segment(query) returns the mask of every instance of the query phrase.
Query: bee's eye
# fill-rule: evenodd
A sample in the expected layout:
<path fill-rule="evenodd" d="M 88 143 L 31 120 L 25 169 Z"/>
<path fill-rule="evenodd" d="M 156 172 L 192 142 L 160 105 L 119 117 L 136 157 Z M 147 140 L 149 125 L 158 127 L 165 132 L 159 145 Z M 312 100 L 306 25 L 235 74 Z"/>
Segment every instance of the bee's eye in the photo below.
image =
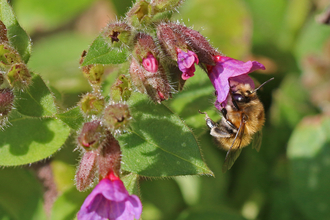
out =
<path fill-rule="evenodd" d="M 235 94 L 234 93 L 233 98 L 236 102 L 246 102 L 246 98 L 243 96 L 239 94 Z"/>

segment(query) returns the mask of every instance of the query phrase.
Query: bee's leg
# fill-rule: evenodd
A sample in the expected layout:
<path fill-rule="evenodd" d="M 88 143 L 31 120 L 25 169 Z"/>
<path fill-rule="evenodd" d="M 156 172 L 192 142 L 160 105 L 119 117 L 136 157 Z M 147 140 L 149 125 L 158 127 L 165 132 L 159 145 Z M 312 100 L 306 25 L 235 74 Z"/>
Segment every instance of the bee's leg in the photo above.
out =
<path fill-rule="evenodd" d="M 223 117 L 227 119 L 227 112 L 226 108 L 223 108 L 222 107 L 221 112 L 223 116 Z"/>
<path fill-rule="evenodd" d="M 210 118 L 207 114 L 208 113 L 199 111 L 200 114 L 205 114 L 206 125 L 211 129 L 216 126 L 216 123 L 211 119 Z"/>

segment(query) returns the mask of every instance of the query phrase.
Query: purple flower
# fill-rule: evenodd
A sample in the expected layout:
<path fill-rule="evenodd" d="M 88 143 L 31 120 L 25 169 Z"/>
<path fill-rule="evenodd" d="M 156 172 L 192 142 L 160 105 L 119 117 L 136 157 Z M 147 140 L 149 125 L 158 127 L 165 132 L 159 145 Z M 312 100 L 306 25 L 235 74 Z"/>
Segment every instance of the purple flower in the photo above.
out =
<path fill-rule="evenodd" d="M 156 58 L 150 53 L 149 53 L 146 58 L 143 59 L 142 64 L 146 71 L 147 70 L 148 72 L 155 73 L 158 71 L 158 62 Z"/>
<path fill-rule="evenodd" d="M 260 63 L 256 61 L 249 61 L 245 62 L 233 59 L 229 57 L 223 56 L 215 56 L 216 66 L 208 66 L 208 75 L 216 91 L 217 99 L 215 103 L 216 108 L 220 110 L 227 104 L 227 99 L 230 89 L 235 87 L 235 85 L 239 83 L 250 84 L 251 88 L 255 87 L 252 79 L 247 75 L 255 70 L 262 69 L 266 68 Z"/>
<path fill-rule="evenodd" d="M 181 76 L 183 80 L 186 80 L 191 77 L 194 76 L 195 68 L 194 63 L 198 64 L 199 62 L 197 55 L 193 52 L 188 50 L 187 53 L 178 48 L 177 49 L 177 58 L 178 66 L 181 72 L 182 72 L 182 76 Z"/>
<path fill-rule="evenodd" d="M 139 219 L 142 212 L 142 205 L 139 198 L 135 195 L 129 195 L 122 181 L 111 172 L 106 178 L 101 180 L 84 202 L 77 216 L 78 220 L 130 220 Z"/>

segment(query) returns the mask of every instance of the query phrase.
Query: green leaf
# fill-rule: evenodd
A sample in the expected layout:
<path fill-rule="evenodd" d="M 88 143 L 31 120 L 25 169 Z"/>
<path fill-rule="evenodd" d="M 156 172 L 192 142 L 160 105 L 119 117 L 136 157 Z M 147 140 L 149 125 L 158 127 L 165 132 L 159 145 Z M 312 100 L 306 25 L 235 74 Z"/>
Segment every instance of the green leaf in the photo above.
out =
<path fill-rule="evenodd" d="M 132 132 L 121 135 L 118 139 L 122 148 L 123 156 L 123 169 L 140 175 L 152 177 L 202 174 L 213 175 L 212 173 L 203 161 L 200 150 L 195 137 L 190 129 L 184 124 L 182 120 L 164 105 L 158 105 L 151 103 L 147 97 L 138 93 L 134 93 L 129 102 L 129 106 L 131 106 L 131 112 L 134 119 L 131 124 Z"/>
<path fill-rule="evenodd" d="M 84 118 L 79 107 L 75 107 L 75 108 L 70 109 L 63 113 L 57 114 L 56 116 L 65 123 L 71 128 L 75 130 L 78 130 L 82 125 L 84 121 Z"/>
<path fill-rule="evenodd" d="M 0 132 L 0 166 L 13 166 L 32 163 L 48 157 L 55 153 L 64 143 L 70 133 L 70 128 L 59 120 L 50 118 L 34 118 L 16 115 L 16 117 L 10 119 L 11 126 Z"/>
<path fill-rule="evenodd" d="M 76 187 L 74 186 L 68 190 L 60 196 L 58 198 L 55 202 L 53 207 L 51 216 L 51 220 L 69 220 L 74 219 L 74 218 L 79 210 L 85 199 L 88 195 L 89 195 L 90 191 L 82 192 L 77 191 Z"/>
<path fill-rule="evenodd" d="M 136 174 L 130 173 L 130 174 L 123 176 L 121 179 L 123 182 L 126 188 L 130 195 L 133 194 L 140 196 L 139 195 L 139 191 L 138 182 L 139 176 Z"/>
<path fill-rule="evenodd" d="M 9 219 L 39 220 L 47 219 L 43 209 L 43 196 L 42 187 L 32 173 L 28 171 L 23 169 L 5 168 L 6 169 L 1 169 L 0 174 L 1 178 L 0 185 L 0 205 L 3 210 L 12 218 Z"/>
<path fill-rule="evenodd" d="M 27 89 L 20 93 L 16 94 L 16 99 L 15 106 L 18 112 L 24 115 L 29 116 L 38 117 L 49 116 L 53 116 L 57 111 L 53 96 L 49 89 L 44 82 L 41 77 L 37 74 L 32 74 L 32 81 L 31 85 Z"/>
<path fill-rule="evenodd" d="M 25 63 L 27 63 L 31 54 L 31 42 L 29 37 L 26 33 L 21 27 L 18 23 L 11 7 L 7 2 L 6 0 L 1 0 L 0 3 L 0 19 L 5 25 L 7 29 L 7 36 L 10 43 L 18 52 L 21 56 Z"/>
<path fill-rule="evenodd" d="M 330 117 L 315 116 L 313 117 L 307 117 L 297 126 L 292 135 L 288 144 L 287 155 L 290 161 L 290 171 L 289 176 L 293 199 L 300 211 L 308 218 L 305 219 L 327 219 L 330 214 L 330 210 L 328 206 L 330 203 L 330 190 L 329 186 L 330 176 L 330 140 L 329 136 L 330 128 Z"/>
<path fill-rule="evenodd" d="M 126 61 L 129 54 L 126 48 L 119 48 L 113 47 L 112 49 L 108 42 L 106 42 L 104 37 L 100 34 L 94 41 L 90 47 L 82 65 L 83 66 L 89 65 L 92 64 L 118 64 L 122 63 Z"/>
<path fill-rule="evenodd" d="M 187 82 L 183 91 L 178 94 L 170 101 L 170 106 L 172 110 L 184 119 L 186 124 L 194 130 L 194 134 L 198 137 L 203 133 L 205 133 L 207 127 L 205 120 L 205 115 L 199 113 L 199 109 L 201 112 L 205 112 L 215 121 L 220 120 L 220 115 L 211 100 L 213 99 L 215 101 L 216 97 L 214 94 L 215 90 L 205 72 L 198 68 L 194 77 L 190 78 Z"/>

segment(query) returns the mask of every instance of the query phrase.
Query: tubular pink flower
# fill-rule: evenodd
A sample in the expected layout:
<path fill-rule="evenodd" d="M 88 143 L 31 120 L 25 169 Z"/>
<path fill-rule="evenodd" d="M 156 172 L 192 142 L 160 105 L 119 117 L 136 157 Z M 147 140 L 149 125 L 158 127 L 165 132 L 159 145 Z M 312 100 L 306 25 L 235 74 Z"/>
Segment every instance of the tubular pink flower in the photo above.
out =
<path fill-rule="evenodd" d="M 150 53 L 149 53 L 146 58 L 143 59 L 142 64 L 146 71 L 147 70 L 148 72 L 155 73 L 158 71 L 158 62 L 156 58 Z"/>
<path fill-rule="evenodd" d="M 77 216 L 77 220 L 130 220 L 139 219 L 142 212 L 142 205 L 139 198 L 135 195 L 129 195 L 122 181 L 111 172 L 107 177 L 101 180 L 84 202 Z"/>
<path fill-rule="evenodd" d="M 198 64 L 199 62 L 197 55 L 193 52 L 188 50 L 187 53 L 178 48 L 177 49 L 177 58 L 178 66 L 181 72 L 182 72 L 182 76 L 181 76 L 183 80 L 186 80 L 191 77 L 194 76 L 195 68 L 194 63 Z"/>
<path fill-rule="evenodd" d="M 266 68 L 260 63 L 256 61 L 249 61 L 245 62 L 234 59 L 229 57 L 223 56 L 215 56 L 216 66 L 208 66 L 208 75 L 216 91 L 217 99 L 215 103 L 216 108 L 220 110 L 227 104 L 227 98 L 231 87 L 238 83 L 250 84 L 251 88 L 254 88 L 254 84 L 252 79 L 247 75 L 255 70 L 262 69 Z"/>

